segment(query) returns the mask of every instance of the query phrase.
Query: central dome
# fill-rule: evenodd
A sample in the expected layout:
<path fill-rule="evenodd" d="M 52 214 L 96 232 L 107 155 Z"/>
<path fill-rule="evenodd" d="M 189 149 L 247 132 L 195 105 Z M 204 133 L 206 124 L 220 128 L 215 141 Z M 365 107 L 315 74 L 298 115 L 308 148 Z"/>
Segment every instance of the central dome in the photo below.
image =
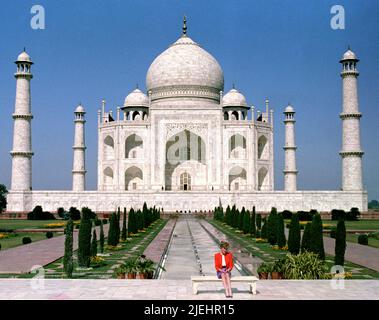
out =
<path fill-rule="evenodd" d="M 224 77 L 221 67 L 215 58 L 187 36 L 183 35 L 173 44 L 156 58 L 151 65 L 148 70 L 146 78 L 146 84 L 147 90 L 152 92 L 152 100 L 162 98 L 166 98 L 184 96 L 193 96 L 202 97 L 219 100 L 219 92 L 223 90 L 224 86 Z"/>

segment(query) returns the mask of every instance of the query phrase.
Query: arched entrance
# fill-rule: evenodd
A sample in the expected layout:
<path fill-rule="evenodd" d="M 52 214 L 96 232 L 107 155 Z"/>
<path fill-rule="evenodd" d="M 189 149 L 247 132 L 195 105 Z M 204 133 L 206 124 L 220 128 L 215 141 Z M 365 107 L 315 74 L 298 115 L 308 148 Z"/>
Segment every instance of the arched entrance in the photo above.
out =
<path fill-rule="evenodd" d="M 165 181 L 165 190 L 175 190 L 179 191 L 184 189 L 186 185 L 187 190 L 207 190 L 207 182 L 206 149 L 204 141 L 200 136 L 188 130 L 183 130 L 170 138 L 166 143 Z M 188 182 L 185 184 L 184 180 Z"/>

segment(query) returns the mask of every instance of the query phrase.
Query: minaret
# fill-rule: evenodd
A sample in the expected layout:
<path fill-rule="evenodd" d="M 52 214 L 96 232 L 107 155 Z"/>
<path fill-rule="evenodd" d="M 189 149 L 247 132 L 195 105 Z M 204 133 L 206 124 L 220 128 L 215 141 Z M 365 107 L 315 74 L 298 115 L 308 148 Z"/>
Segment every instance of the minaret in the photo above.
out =
<path fill-rule="evenodd" d="M 84 128 L 85 122 L 84 116 L 86 112 L 81 104 L 75 109 L 75 121 L 74 119 L 75 127 L 75 133 L 73 151 L 74 149 L 73 160 L 73 171 L 72 169 L 73 177 L 73 184 L 72 191 L 85 191 L 85 176 L 86 172 L 85 167 L 85 132 Z"/>
<path fill-rule="evenodd" d="M 360 191 L 363 189 L 362 176 L 362 157 L 364 153 L 361 148 L 360 139 L 360 123 L 361 113 L 359 112 L 359 108 L 357 84 L 357 79 L 359 74 L 357 67 L 358 60 L 354 52 L 349 49 L 345 53 L 340 61 L 343 67 L 341 74 L 343 86 L 343 109 L 340 115 L 342 122 L 342 149 L 340 153 L 342 160 L 342 191 Z"/>
<path fill-rule="evenodd" d="M 285 121 L 284 119 L 285 127 L 285 145 L 283 148 L 285 151 L 285 167 L 283 171 L 284 173 L 284 191 L 297 191 L 297 174 L 298 172 L 296 168 L 296 150 L 297 148 L 295 144 L 295 118 L 294 116 L 295 112 L 292 106 L 288 105 L 285 110 Z"/>
<path fill-rule="evenodd" d="M 31 140 L 31 121 L 33 117 L 31 110 L 30 81 L 33 77 L 31 70 L 32 63 L 30 56 L 26 53 L 25 50 L 18 56 L 16 63 L 17 67 L 17 72 L 15 73 L 16 85 L 15 111 L 13 115 L 14 122 L 13 143 L 13 148 L 11 152 L 12 160 L 12 167 L 11 190 L 14 191 L 28 191 L 32 189 L 32 156 L 33 156 Z"/>

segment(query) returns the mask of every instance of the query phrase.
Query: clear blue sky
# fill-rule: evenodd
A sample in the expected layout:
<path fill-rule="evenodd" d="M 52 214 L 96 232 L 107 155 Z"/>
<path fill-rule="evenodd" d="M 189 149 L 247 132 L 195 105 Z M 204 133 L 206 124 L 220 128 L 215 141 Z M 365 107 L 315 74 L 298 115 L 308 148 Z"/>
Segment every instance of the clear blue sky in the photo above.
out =
<path fill-rule="evenodd" d="M 242 1 L 198 0 L 123 1 L 109 0 L 67 0 L 2 1 L 0 18 L 0 182 L 10 186 L 12 136 L 15 89 L 15 59 L 25 45 L 34 62 L 32 86 L 33 138 L 33 189 L 71 189 L 73 132 L 73 111 L 80 100 L 87 110 L 86 141 L 87 184 L 89 189 L 96 189 L 97 169 L 97 110 L 103 97 L 114 111 L 138 82 L 144 90 L 146 72 L 153 59 L 180 36 L 183 13 L 188 16 L 188 34 L 216 57 L 224 70 L 225 90 L 229 90 L 234 82 L 250 103 L 263 110 L 265 96 L 269 96 L 271 105 L 275 112 L 275 189 L 283 189 L 284 138 L 283 109 L 290 101 L 297 111 L 296 136 L 297 141 L 298 187 L 305 190 L 338 190 L 341 185 L 341 160 L 338 154 L 341 147 L 341 84 L 339 59 L 349 44 L 361 60 L 359 67 L 361 74 L 359 80 L 362 144 L 364 152 L 364 184 L 369 193 L 369 199 L 379 199 L 379 125 L 379 53 L 379 0 L 348 1 L 246 0 Z M 30 27 L 31 7 L 35 4 L 42 4 L 46 11 L 46 30 L 34 30 Z M 331 8 L 336 3 L 345 7 L 346 30 L 332 30 L 330 26 Z"/>

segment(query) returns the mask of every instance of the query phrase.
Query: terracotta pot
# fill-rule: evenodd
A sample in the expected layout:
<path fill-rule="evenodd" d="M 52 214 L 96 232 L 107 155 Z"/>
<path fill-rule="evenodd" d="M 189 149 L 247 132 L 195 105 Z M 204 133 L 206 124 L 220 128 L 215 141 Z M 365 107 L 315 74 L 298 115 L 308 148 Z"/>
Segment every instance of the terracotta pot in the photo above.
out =
<path fill-rule="evenodd" d="M 140 279 L 145 279 L 145 273 L 138 273 L 137 277 L 135 278 Z"/>
<path fill-rule="evenodd" d="M 268 279 L 268 273 L 266 272 L 261 272 L 263 273 L 259 273 L 259 279 Z"/>
<path fill-rule="evenodd" d="M 271 272 L 271 279 L 281 279 L 281 273 L 279 272 Z"/>
<path fill-rule="evenodd" d="M 135 279 L 136 277 L 136 273 L 127 273 L 127 279 Z"/>
<path fill-rule="evenodd" d="M 116 277 L 119 279 L 125 279 L 125 274 L 120 274 Z"/>

